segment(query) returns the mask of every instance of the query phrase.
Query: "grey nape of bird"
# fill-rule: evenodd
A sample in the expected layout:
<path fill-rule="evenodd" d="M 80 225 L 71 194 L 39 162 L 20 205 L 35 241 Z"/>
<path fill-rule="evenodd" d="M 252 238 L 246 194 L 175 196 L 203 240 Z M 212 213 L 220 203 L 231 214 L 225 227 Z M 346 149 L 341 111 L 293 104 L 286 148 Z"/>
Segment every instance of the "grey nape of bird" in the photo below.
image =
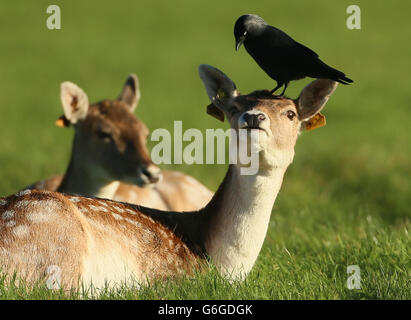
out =
<path fill-rule="evenodd" d="M 306 77 L 330 79 L 343 84 L 348 84 L 354 82 L 343 74 L 344 73 L 329 66 L 319 59 L 319 56 L 314 51 L 294 40 L 284 32 L 274 27 L 267 24 L 261 17 L 251 14 L 246 14 L 238 18 L 235 24 L 234 33 L 237 51 L 243 43 L 247 51 L 257 63 L 272 79 L 276 80 L 277 86 L 270 92 L 273 93 L 284 85 L 281 95 L 283 96 L 290 81 L 301 79 Z"/>

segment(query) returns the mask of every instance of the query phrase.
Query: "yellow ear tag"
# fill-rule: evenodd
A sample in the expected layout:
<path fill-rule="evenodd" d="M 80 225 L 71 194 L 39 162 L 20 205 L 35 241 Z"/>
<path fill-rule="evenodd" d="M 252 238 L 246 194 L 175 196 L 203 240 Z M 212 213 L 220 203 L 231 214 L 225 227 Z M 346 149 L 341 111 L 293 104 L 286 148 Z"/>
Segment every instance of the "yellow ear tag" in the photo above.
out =
<path fill-rule="evenodd" d="M 320 113 L 318 113 L 308 121 L 306 122 L 305 129 L 308 131 L 313 130 L 317 128 L 322 127 L 326 125 L 326 119 L 324 115 Z"/>
<path fill-rule="evenodd" d="M 64 115 L 62 116 L 61 116 L 57 119 L 55 123 L 57 125 L 55 126 L 62 127 L 68 127 L 70 126 L 70 122 Z"/>

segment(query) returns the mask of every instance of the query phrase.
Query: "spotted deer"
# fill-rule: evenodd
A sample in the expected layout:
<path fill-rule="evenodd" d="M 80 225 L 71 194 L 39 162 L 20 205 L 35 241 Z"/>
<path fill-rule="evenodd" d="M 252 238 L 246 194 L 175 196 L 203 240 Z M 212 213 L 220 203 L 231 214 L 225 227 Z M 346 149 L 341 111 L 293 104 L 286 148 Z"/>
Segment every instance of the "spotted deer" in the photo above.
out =
<path fill-rule="evenodd" d="M 134 116 L 134 112 L 137 106 L 141 96 L 138 79 L 135 74 L 131 74 L 128 78 L 120 95 L 117 100 L 104 100 L 98 103 L 89 105 L 87 94 L 75 84 L 70 82 L 61 83 L 61 98 L 64 114 L 56 123 L 60 126 L 73 126 L 75 130 L 71 159 L 67 170 L 64 176 L 55 176 L 40 182 L 35 183 L 28 189 L 48 190 L 117 200 L 164 210 L 189 211 L 204 207 L 212 197 L 212 192 L 192 177 L 176 171 L 162 171 L 152 162 L 146 146 L 146 141 L 149 131 L 143 122 Z"/>
<path fill-rule="evenodd" d="M 0 199 L 1 228 L 0 233 L 0 264 L 5 271 L 14 272 L 31 280 L 44 278 L 48 266 L 58 266 L 61 270 L 61 284 L 67 286 L 77 285 L 78 281 L 98 287 L 134 280 L 142 284 L 148 279 L 160 279 L 182 273 L 190 273 L 196 268 L 202 269 L 204 259 L 209 259 L 225 278 L 242 280 L 251 270 L 258 256 L 265 238 L 274 202 L 282 184 L 283 177 L 294 156 L 294 148 L 298 135 L 310 119 L 322 109 L 338 84 L 330 80 L 318 79 L 306 86 L 296 100 L 273 96 L 267 91 L 257 91 L 241 96 L 233 81 L 218 69 L 208 65 L 200 65 L 199 73 L 212 104 L 208 112 L 221 119 L 225 117 L 235 132 L 242 128 L 249 133 L 258 133 L 259 167 L 256 175 L 241 175 L 242 164 L 230 164 L 224 179 L 215 194 L 206 207 L 198 211 L 182 213 L 155 210 L 140 206 L 100 199 L 73 196 L 59 193 L 31 190 Z"/>

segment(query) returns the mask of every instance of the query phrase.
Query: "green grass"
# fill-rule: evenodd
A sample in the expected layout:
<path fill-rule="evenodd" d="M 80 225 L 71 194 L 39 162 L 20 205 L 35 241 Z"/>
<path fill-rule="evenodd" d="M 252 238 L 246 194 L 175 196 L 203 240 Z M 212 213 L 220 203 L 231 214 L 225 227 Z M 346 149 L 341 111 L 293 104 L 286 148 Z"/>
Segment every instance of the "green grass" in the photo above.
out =
<path fill-rule="evenodd" d="M 240 14 L 250 12 L 260 14 L 269 22 L 285 30 L 297 39 L 313 48 L 328 63 L 344 71 L 356 82 L 350 86 L 340 86 L 326 107 L 327 127 L 302 134 L 297 144 L 295 160 L 287 172 L 284 184 L 274 208 L 266 240 L 255 267 L 245 283 L 228 284 L 214 271 L 191 278 L 153 284 L 138 291 L 128 288 L 105 292 L 92 298 L 128 299 L 411 299 L 410 269 L 411 151 L 411 134 L 409 128 L 411 97 L 409 70 L 411 47 L 408 37 L 410 4 L 404 1 L 378 3 L 374 1 L 355 1 L 362 9 L 362 30 L 352 32 L 345 27 L 346 8 L 352 1 L 251 1 L 175 1 L 164 2 L 140 1 L 53 1 L 62 8 L 62 31 L 49 31 L 45 25 L 48 1 L 1 2 L 0 7 L 0 138 L 0 195 L 10 194 L 30 183 L 65 170 L 70 153 L 72 130 L 57 129 L 52 123 L 62 112 L 59 100 L 59 83 L 66 80 L 73 81 L 85 89 L 91 101 L 116 97 L 128 73 L 137 72 L 141 83 L 142 99 L 136 113 L 151 128 L 173 128 L 173 120 L 183 120 L 183 128 L 228 128 L 204 113 L 208 100 L 197 74 L 197 64 L 206 63 L 219 67 L 232 78 L 242 92 L 273 87 L 273 82 L 261 71 L 244 50 L 234 52 L 233 23 Z M 33 289 L 4 285 L 4 279 L 0 284 L 0 299 L 58 299 L 85 298 L 79 293 L 54 292 L 39 286 Z M 217 188 L 227 170 L 225 165 L 167 166 L 191 174 L 213 190 Z M 360 290 L 347 290 L 347 265 L 360 265 L 362 281 Z M 291 83 L 287 94 L 295 98 L 309 79 Z"/>

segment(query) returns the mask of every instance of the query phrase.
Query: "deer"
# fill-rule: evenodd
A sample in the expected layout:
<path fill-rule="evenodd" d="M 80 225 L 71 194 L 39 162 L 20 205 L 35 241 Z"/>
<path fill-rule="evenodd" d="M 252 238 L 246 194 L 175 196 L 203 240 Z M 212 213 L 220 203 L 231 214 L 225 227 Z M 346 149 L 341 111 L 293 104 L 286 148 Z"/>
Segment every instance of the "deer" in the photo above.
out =
<path fill-rule="evenodd" d="M 115 201 L 37 190 L 27 190 L 0 200 L 0 267 L 32 281 L 45 278 L 49 269 L 61 270 L 59 284 L 66 287 L 74 287 L 80 283 L 95 287 L 114 286 L 120 283 L 146 283 L 153 279 L 167 279 L 181 274 L 190 275 L 197 271 L 204 272 L 210 261 L 227 281 L 243 281 L 253 268 L 265 239 L 275 199 L 280 190 L 285 172 L 293 160 L 298 136 L 322 109 L 338 85 L 335 81 L 318 78 L 304 87 L 297 99 L 272 95 L 268 90 L 256 91 L 244 95 L 240 94 L 234 82 L 220 70 L 210 65 L 199 65 L 199 74 L 211 103 L 207 112 L 219 119 L 227 119 L 233 131 L 246 130 L 247 134 L 258 133 L 258 145 L 259 164 L 257 173 L 251 175 L 241 174 L 242 163 L 229 163 L 227 172 L 216 193 L 204 208 L 190 212 L 180 212 L 164 211 Z"/>
<path fill-rule="evenodd" d="M 186 211 L 196 210 L 205 206 L 212 197 L 212 192 L 198 181 L 192 177 L 177 171 L 160 170 L 151 160 L 146 144 L 149 131 L 146 125 L 133 114 L 141 98 L 140 86 L 136 74 L 129 74 L 118 100 L 105 100 L 89 105 L 87 94 L 77 85 L 68 81 L 61 84 L 60 95 L 64 113 L 56 122 L 57 126 L 64 127 L 72 126 L 75 130 L 70 162 L 64 176 L 54 176 L 42 181 L 32 184 L 29 189 L 47 190 L 109 199 L 136 204 L 163 210 Z"/>

